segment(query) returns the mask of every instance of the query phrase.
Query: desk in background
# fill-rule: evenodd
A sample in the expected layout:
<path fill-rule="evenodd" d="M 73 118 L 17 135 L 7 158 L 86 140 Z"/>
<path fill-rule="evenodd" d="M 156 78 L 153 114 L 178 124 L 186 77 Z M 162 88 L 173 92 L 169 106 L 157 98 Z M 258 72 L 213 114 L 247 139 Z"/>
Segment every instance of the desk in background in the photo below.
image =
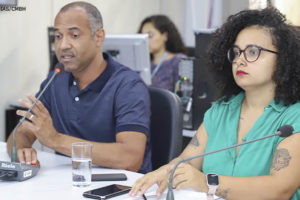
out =
<path fill-rule="evenodd" d="M 74 200 L 81 199 L 88 200 L 88 198 L 84 198 L 81 194 L 85 191 L 101 187 L 115 183 L 130 186 L 139 178 L 143 176 L 143 174 L 136 173 L 124 170 L 107 169 L 93 166 L 92 173 L 124 173 L 128 176 L 128 181 L 108 182 L 92 182 L 91 186 L 82 188 L 77 188 L 72 186 L 72 173 L 71 158 L 43 151 L 38 151 L 38 158 L 41 164 L 41 168 L 36 176 L 23 182 L 14 182 L 0 181 L 0 199 L 9 200 L 59 200 L 70 199 Z M 206 194 L 192 191 L 193 190 L 182 190 L 178 191 L 174 191 L 175 197 L 176 200 L 184 200 L 189 199 L 206 200 Z M 9 161 L 10 159 L 6 152 L 6 143 L 0 142 L 0 157 L 1 161 Z M 152 186 L 146 194 L 148 200 L 158 199 L 153 195 L 155 194 L 156 186 Z M 136 200 L 139 198 L 132 198 L 126 194 L 118 197 L 112 198 L 112 200 Z M 166 191 L 163 196 L 164 197 L 159 199 L 165 199 Z"/>

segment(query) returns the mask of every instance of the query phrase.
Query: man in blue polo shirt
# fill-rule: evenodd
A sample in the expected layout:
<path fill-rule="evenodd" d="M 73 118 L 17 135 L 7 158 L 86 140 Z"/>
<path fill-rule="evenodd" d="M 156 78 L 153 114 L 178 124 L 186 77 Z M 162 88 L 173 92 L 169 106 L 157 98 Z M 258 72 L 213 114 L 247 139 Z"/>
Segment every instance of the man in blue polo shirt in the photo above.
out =
<path fill-rule="evenodd" d="M 38 164 L 36 152 L 32 147 L 33 142 L 37 139 L 43 144 L 53 149 L 57 152 L 71 156 L 71 143 L 88 141 L 93 144 L 93 163 L 105 167 L 123 169 L 145 173 L 151 171 L 151 151 L 149 141 L 150 101 L 147 87 L 136 73 L 116 62 L 108 55 L 102 52 L 101 47 L 105 37 L 101 15 L 97 8 L 86 2 L 75 2 L 65 5 L 56 16 L 54 25 L 56 54 L 59 61 L 64 64 L 66 70 L 56 77 L 39 101 L 29 116 L 30 121 L 25 121 L 19 129 L 16 135 L 16 140 L 19 161 L 30 164 Z M 28 95 L 29 101 L 21 100 L 20 103 L 29 108 L 36 97 Z M 44 87 L 50 76 L 42 83 L 40 92 Z M 26 112 L 18 110 L 17 115 L 23 116 Z M 8 141 L 8 151 L 10 151 L 12 137 Z"/>

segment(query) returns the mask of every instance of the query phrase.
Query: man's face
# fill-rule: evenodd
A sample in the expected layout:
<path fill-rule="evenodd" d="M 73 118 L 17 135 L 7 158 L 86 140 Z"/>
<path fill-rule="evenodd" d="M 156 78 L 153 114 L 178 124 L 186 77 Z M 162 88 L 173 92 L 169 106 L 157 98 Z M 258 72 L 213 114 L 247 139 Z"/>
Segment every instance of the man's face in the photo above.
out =
<path fill-rule="evenodd" d="M 56 55 L 59 61 L 64 64 L 65 70 L 73 73 L 77 74 L 85 70 L 92 62 L 102 49 L 100 49 L 102 42 L 99 42 L 98 37 L 94 36 L 92 37 L 89 23 L 86 12 L 84 10 L 77 8 L 79 9 L 74 9 L 68 10 L 64 12 L 60 12 L 56 17 L 54 26 L 55 34 L 55 41 Z"/>

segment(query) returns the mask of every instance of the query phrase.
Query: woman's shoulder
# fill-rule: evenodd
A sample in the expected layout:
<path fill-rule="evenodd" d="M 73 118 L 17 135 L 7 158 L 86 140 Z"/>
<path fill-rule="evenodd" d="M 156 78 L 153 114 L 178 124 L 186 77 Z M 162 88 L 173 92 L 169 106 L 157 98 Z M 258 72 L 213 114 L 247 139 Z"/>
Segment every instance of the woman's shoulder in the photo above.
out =
<path fill-rule="evenodd" d="M 167 63 L 179 63 L 180 60 L 184 58 L 188 58 L 187 57 L 185 54 L 181 53 L 169 53 L 169 54 L 166 60 L 164 61 Z"/>
<path fill-rule="evenodd" d="M 299 119 L 300 113 L 300 101 L 288 106 L 284 111 L 281 116 L 281 122 L 283 125 L 287 124 L 293 126 L 294 129 L 294 133 L 299 132 L 300 132 L 300 117 Z"/>
<path fill-rule="evenodd" d="M 175 53 L 174 56 L 174 58 L 180 58 L 178 59 L 187 58 L 187 55 L 186 55 L 182 53 Z"/>
<path fill-rule="evenodd" d="M 300 101 L 297 102 L 293 104 L 289 105 L 288 105 L 285 111 L 285 112 L 294 113 L 299 113 L 300 115 Z"/>

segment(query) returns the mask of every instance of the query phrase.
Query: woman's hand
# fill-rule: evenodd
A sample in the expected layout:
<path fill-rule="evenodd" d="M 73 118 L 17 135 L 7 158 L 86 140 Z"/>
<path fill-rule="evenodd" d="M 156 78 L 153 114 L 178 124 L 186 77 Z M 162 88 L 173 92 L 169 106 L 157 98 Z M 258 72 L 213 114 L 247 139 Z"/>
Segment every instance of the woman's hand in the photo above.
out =
<path fill-rule="evenodd" d="M 172 164 L 167 164 L 169 165 L 165 165 L 156 170 L 145 175 L 143 177 L 136 181 L 136 182 L 133 186 L 129 194 L 132 196 L 136 196 L 138 193 L 141 197 L 147 190 L 147 189 L 156 183 L 158 186 L 158 188 L 156 192 L 156 196 L 159 197 L 160 197 L 163 192 L 167 187 L 168 185 L 169 175 L 171 170 L 174 165 Z"/>
<path fill-rule="evenodd" d="M 187 163 L 181 163 L 177 168 L 174 174 L 173 183 L 173 188 L 176 188 L 176 190 L 184 189 L 185 188 L 191 188 L 195 190 L 196 191 L 203 192 L 207 192 L 208 188 L 206 184 L 206 175 L 203 173 L 198 169 Z"/>

